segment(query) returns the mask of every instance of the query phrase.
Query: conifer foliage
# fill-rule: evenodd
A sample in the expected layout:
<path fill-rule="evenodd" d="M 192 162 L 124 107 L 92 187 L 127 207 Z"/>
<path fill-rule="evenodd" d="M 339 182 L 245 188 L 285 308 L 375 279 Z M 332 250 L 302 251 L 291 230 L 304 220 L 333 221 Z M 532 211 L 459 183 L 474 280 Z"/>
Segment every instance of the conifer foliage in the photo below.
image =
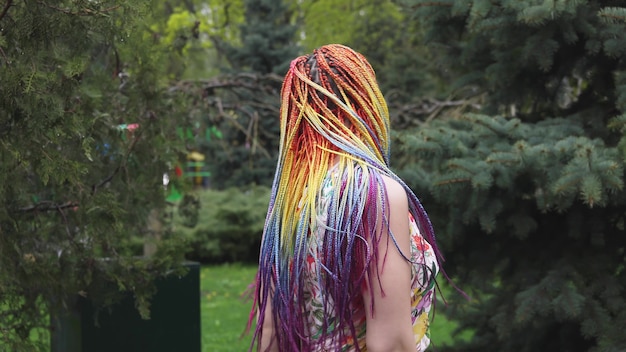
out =
<path fill-rule="evenodd" d="M 284 0 L 244 0 L 245 22 L 241 27 L 241 46 L 228 45 L 225 51 L 226 56 L 233 69 L 240 71 L 250 71 L 262 74 L 275 73 L 281 75 L 286 73 L 290 59 L 298 53 L 298 47 L 294 44 L 296 27 L 293 23 L 292 11 Z"/>
<path fill-rule="evenodd" d="M 179 241 L 164 233 L 154 258 L 140 258 L 142 238 L 147 232 L 146 220 L 149 212 L 164 207 L 163 175 L 177 158 L 177 145 L 165 141 L 176 141 L 175 131 L 183 100 L 169 94 L 162 75 L 167 63 L 167 48 L 157 45 L 146 29 L 144 20 L 150 17 L 151 1 L 8 1 L 3 1 L 0 13 L 0 220 L 0 349 L 14 351 L 29 350 L 31 328 L 48 328 L 48 314 L 63 306 L 68 306 L 76 295 L 86 296 L 98 304 L 113 302 L 119 289 L 134 292 L 139 312 L 147 317 L 153 279 L 176 266 L 183 254 Z"/>
<path fill-rule="evenodd" d="M 493 1 L 449 0 L 437 1 L 405 0 L 396 2 L 408 8 L 425 27 L 429 47 L 453 78 L 453 88 L 469 87 L 486 95 L 482 110 L 456 117 L 442 117 L 415 130 L 399 132 L 396 159 L 400 172 L 421 195 L 442 240 L 448 271 L 474 299 L 466 304 L 451 296 L 453 316 L 474 332 L 472 341 L 454 347 L 464 351 L 613 351 L 626 350 L 626 251 L 626 194 L 624 190 L 624 164 L 626 160 L 626 74 L 626 9 L 617 1 Z"/>

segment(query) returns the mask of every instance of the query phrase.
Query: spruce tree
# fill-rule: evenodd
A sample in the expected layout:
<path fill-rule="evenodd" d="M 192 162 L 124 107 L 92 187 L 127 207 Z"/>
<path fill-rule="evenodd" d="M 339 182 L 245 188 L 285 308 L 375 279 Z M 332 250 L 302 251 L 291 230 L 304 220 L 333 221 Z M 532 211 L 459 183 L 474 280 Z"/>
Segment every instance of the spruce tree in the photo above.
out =
<path fill-rule="evenodd" d="M 173 132 L 184 116 L 185 98 L 171 94 L 166 79 L 168 48 L 158 45 L 147 30 L 152 1 L 10 1 L 4 1 L 0 13 L 0 248 L 0 349 L 10 351 L 34 350 L 31 345 L 39 343 L 38 350 L 47 342 L 48 315 L 68 306 L 77 295 L 85 296 L 98 306 L 114 302 L 122 291 L 133 292 L 140 314 L 149 317 L 149 298 L 154 291 L 153 280 L 176 268 L 183 254 L 181 242 L 165 231 L 152 258 L 140 258 L 147 233 L 148 213 L 164 208 L 163 174 L 171 168 L 180 150 Z M 39 341 L 31 337 L 33 328 L 40 328 L 39 335 Z"/>
<path fill-rule="evenodd" d="M 445 269 L 473 299 L 467 304 L 460 295 L 449 294 L 451 317 L 461 321 L 462 327 L 474 331 L 472 340 L 443 350 L 485 351 L 618 351 L 626 349 L 626 270 L 626 195 L 624 191 L 624 164 L 626 160 L 626 80 L 626 10 L 615 1 L 441 1 L 398 0 L 427 30 L 427 44 L 453 80 L 451 90 L 466 87 L 485 95 L 483 107 L 459 116 L 442 116 L 418 128 L 397 134 L 395 162 L 400 172 L 421 197 L 434 222 L 447 260 Z"/>
<path fill-rule="evenodd" d="M 225 55 L 231 65 L 231 69 L 235 71 L 254 72 L 260 74 L 268 74 L 273 73 L 282 75 L 286 73 L 290 59 L 298 54 L 298 48 L 295 42 L 295 35 L 297 27 L 293 24 L 292 11 L 288 5 L 282 0 L 278 1 L 272 0 L 244 0 L 245 23 L 240 27 L 241 45 L 237 46 L 230 44 L 225 46 Z"/>

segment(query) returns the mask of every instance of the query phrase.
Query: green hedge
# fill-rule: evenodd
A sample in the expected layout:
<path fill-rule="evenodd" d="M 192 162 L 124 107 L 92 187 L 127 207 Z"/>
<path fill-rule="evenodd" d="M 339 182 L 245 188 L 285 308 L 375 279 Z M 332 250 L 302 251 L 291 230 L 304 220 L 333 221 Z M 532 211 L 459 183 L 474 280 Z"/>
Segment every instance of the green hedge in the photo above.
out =
<path fill-rule="evenodd" d="M 256 262 L 270 195 L 270 189 L 266 187 L 255 186 L 247 188 L 231 188 L 224 190 L 199 190 L 185 196 L 173 214 L 174 232 L 182 236 L 189 244 L 190 249 L 187 254 L 187 258 L 205 263 L 238 262 Z"/>

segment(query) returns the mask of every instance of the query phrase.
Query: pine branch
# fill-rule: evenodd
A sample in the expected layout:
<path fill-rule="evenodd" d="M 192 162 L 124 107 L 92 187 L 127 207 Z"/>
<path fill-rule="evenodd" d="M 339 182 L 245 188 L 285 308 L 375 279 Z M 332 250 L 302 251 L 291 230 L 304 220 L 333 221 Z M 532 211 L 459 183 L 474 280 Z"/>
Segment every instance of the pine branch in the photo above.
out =
<path fill-rule="evenodd" d="M 92 185 L 91 194 L 92 195 L 94 195 L 99 188 L 112 181 L 112 180 L 119 172 L 121 168 L 121 166 L 119 166 L 115 168 L 115 169 L 110 175 L 102 180 L 96 184 Z"/>
<path fill-rule="evenodd" d="M 446 185 L 458 183 L 466 183 L 471 181 L 471 178 L 453 178 L 455 179 L 451 179 L 442 181 L 436 183 L 437 186 L 441 186 Z"/>
<path fill-rule="evenodd" d="M 7 13 L 9 9 L 12 5 L 13 0 L 7 0 L 7 2 L 4 7 L 2 11 L 2 13 L 0 13 L 0 22 Z"/>
<path fill-rule="evenodd" d="M 450 3 L 438 2 L 427 2 L 423 3 L 415 4 L 410 8 L 415 9 L 422 7 L 430 7 L 434 6 L 443 7 L 451 7 L 454 5 Z"/>
<path fill-rule="evenodd" d="M 64 209 L 66 208 L 57 207 L 57 209 L 56 209 L 63 219 L 63 222 L 65 226 L 66 233 L 69 239 L 71 240 L 72 237 L 69 225 L 69 222 L 66 215 L 65 214 Z"/>
<path fill-rule="evenodd" d="M 60 211 L 63 209 L 74 207 L 79 205 L 75 202 L 67 202 L 62 204 L 54 203 L 50 201 L 43 201 L 36 204 L 26 207 L 20 209 L 20 212 L 45 211 Z M 97 191 L 100 188 L 113 180 L 113 179 L 119 172 L 124 166 L 131 153 L 140 137 L 141 133 L 139 133 L 134 139 L 125 156 L 123 160 L 119 166 L 115 168 L 113 172 L 108 176 L 92 186 L 90 195 L 94 195 Z"/>
<path fill-rule="evenodd" d="M 611 7 L 601 9 L 598 13 L 598 16 L 602 18 L 606 21 L 612 23 L 622 22 L 626 22 L 626 9 L 623 8 Z"/>
<path fill-rule="evenodd" d="M 84 8 L 79 11 L 72 11 L 68 9 L 61 8 L 47 3 L 43 1 L 38 1 L 38 3 L 47 7 L 63 13 L 65 14 L 77 16 L 93 16 L 100 15 L 105 16 L 109 13 L 119 8 L 122 5 L 117 5 L 107 8 L 100 10 L 95 10 L 87 8 Z"/>
<path fill-rule="evenodd" d="M 19 211 L 22 212 L 35 212 L 56 211 L 60 211 L 64 209 L 77 207 L 79 203 L 75 202 L 67 202 L 59 204 L 60 203 L 55 203 L 51 201 L 43 201 L 27 207 L 20 208 Z"/>
<path fill-rule="evenodd" d="M 6 65 L 8 66 L 10 63 L 10 61 L 6 55 L 6 54 L 2 48 L 0 46 L 0 54 L 3 58 L 5 62 Z"/>
<path fill-rule="evenodd" d="M 121 169 L 125 169 L 125 165 L 128 160 L 138 141 L 143 133 L 144 129 L 139 129 L 139 131 L 134 137 L 129 148 L 128 149 L 124 157 L 120 163 L 114 170 L 111 174 L 96 184 L 92 185 L 91 196 L 95 194 L 99 188 L 112 181 L 114 177 L 118 174 Z M 153 120 L 154 114 L 153 112 L 150 112 L 151 120 Z"/>

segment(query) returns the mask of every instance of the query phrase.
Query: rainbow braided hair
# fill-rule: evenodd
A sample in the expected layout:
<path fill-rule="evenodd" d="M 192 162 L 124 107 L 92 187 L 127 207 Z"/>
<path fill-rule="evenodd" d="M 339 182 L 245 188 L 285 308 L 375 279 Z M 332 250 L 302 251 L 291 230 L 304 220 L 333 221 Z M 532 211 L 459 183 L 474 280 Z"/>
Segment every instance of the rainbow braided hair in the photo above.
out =
<path fill-rule="evenodd" d="M 311 55 L 298 57 L 292 61 L 282 87 L 280 121 L 281 136 L 278 162 L 261 246 L 252 321 L 258 307 L 258 320 L 252 344 L 261 340 L 265 309 L 271 304 L 279 351 L 313 351 L 329 337 L 336 346 L 349 334 L 356 342 L 356 333 L 350 303 L 360 298 L 369 281 L 369 265 L 385 258 L 377 250 L 383 227 L 387 227 L 389 208 L 382 175 L 394 178 L 407 190 L 410 210 L 415 217 L 423 235 L 431 243 L 440 262 L 442 258 L 436 244 L 432 227 L 427 215 L 415 195 L 389 168 L 389 116 L 386 103 L 378 87 L 373 69 L 362 55 L 345 46 L 334 44 L 316 49 Z M 334 312 L 332 316 L 323 316 L 322 336 L 310 336 L 305 303 L 303 277 L 307 269 L 307 259 L 311 250 L 310 231 L 316 226 L 318 194 L 332 165 L 341 179 L 330 201 L 324 239 L 317 249 L 319 281 L 325 296 L 325 312 Z"/>

